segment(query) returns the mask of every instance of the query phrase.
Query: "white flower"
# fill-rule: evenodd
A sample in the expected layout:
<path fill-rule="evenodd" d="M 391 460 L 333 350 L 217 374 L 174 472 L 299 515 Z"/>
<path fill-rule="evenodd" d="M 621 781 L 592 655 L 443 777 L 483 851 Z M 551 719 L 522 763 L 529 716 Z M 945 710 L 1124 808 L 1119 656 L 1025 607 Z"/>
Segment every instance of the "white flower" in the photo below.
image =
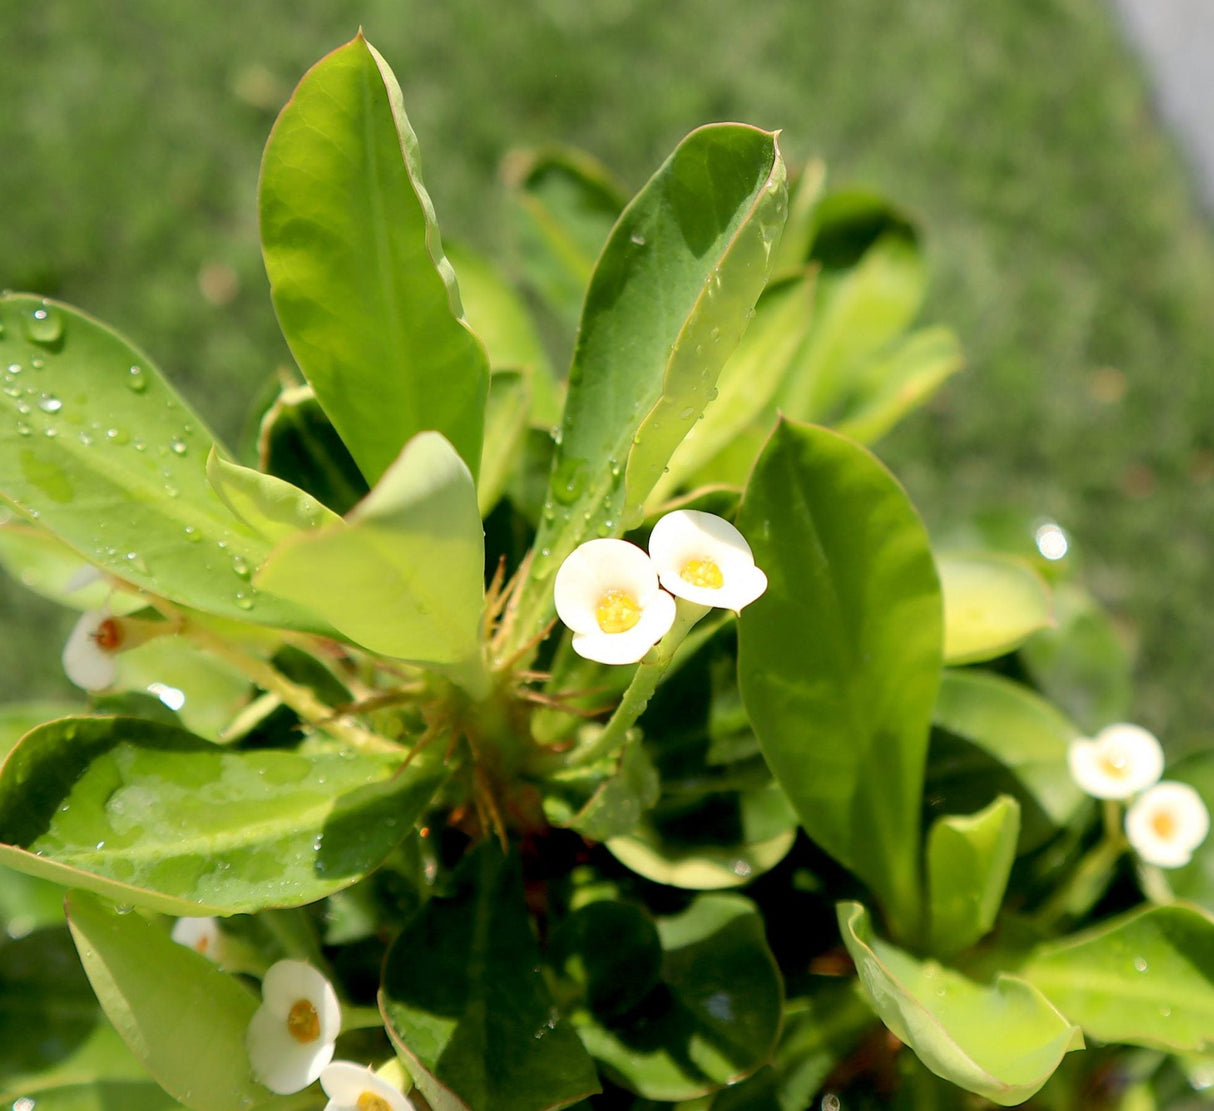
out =
<path fill-rule="evenodd" d="M 654 525 L 649 542 L 649 550 L 663 587 L 675 595 L 699 604 L 739 611 L 766 591 L 768 577 L 756 567 L 750 547 L 735 527 L 719 516 L 695 510 L 678 510 L 665 515 Z"/>
<path fill-rule="evenodd" d="M 170 934 L 173 941 L 192 949 L 216 963 L 221 963 L 222 959 L 224 938 L 219 928 L 218 921 L 215 917 L 182 917 L 176 921 Z"/>
<path fill-rule="evenodd" d="M 1080 738 L 1072 741 L 1068 749 L 1068 764 L 1074 780 L 1088 794 L 1101 799 L 1126 799 L 1157 782 L 1163 770 L 1164 756 L 1158 740 L 1148 731 L 1132 724 L 1118 723 L 1105 728 L 1093 739 Z"/>
<path fill-rule="evenodd" d="M 77 686 L 89 691 L 101 691 L 112 685 L 116 677 L 115 653 L 123 647 L 124 639 L 122 622 L 105 610 L 90 610 L 82 614 L 69 636 L 62 653 L 62 664 L 69 680 Z"/>
<path fill-rule="evenodd" d="M 263 1002 L 251 1020 L 246 1035 L 246 1045 L 255 1078 L 276 1094 L 289 1094 L 303 1089 L 315 1081 L 332 1058 L 341 1020 L 339 1004 L 332 986 L 318 971 L 302 961 L 284 960 L 273 964 L 265 975 L 262 986 Z"/>
<path fill-rule="evenodd" d="M 1209 831 L 1210 821 L 1209 813 L 1198 792 L 1186 784 L 1164 781 L 1146 791 L 1128 808 L 1125 819 L 1126 836 L 1137 854 L 1144 862 L 1161 867 L 1180 867 L 1188 863 L 1194 850 L 1204 841 Z"/>
<path fill-rule="evenodd" d="M 320 1077 L 321 1084 L 329 1099 L 324 1111 L 414 1111 L 413 1104 L 399 1091 L 366 1067 L 345 1061 L 334 1061 L 323 1070 Z"/>
<path fill-rule="evenodd" d="M 596 539 L 582 544 L 565 559 L 557 573 L 554 586 L 554 602 L 560 619 L 573 630 L 572 647 L 582 657 L 606 664 L 637 663 L 669 630 L 677 613 L 673 597 L 660 589 L 656 570 L 647 554 L 634 544 L 619 539 Z"/>

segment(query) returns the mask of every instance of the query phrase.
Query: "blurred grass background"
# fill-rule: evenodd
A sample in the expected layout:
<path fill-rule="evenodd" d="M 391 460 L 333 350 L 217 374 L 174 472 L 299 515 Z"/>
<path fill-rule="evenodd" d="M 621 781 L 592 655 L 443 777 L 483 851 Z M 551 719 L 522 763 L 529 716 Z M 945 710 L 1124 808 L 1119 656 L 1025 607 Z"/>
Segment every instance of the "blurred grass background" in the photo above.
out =
<path fill-rule="evenodd" d="M 37 291 L 70 301 L 124 331 L 160 365 L 224 437 L 235 440 L 248 402 L 287 354 L 274 321 L 257 245 L 255 188 L 261 149 L 277 111 L 306 67 L 363 26 L 399 76 L 444 232 L 504 259 L 499 163 L 509 148 L 558 140 L 588 149 L 636 189 L 686 132 L 704 121 L 737 119 L 779 129 L 791 165 L 821 155 L 834 183 L 874 186 L 922 221 L 934 274 L 926 318 L 953 324 L 965 344 L 969 369 L 879 447 L 937 531 L 984 510 L 1008 510 L 1058 519 L 1081 551 L 1088 580 L 1138 647 L 1137 717 L 1174 740 L 1208 733 L 1214 724 L 1214 685 L 1203 675 L 1214 632 L 1209 536 L 1214 523 L 1214 248 L 1176 151 L 1153 117 L 1144 80 L 1102 0 L 1037 0 L 979 5 L 943 0 L 794 0 L 745 6 L 723 0 L 554 0 L 490 9 L 480 0 L 297 0 L 293 3 L 181 5 L 166 1 L 3 3 L 0 40 L 0 287 Z M 57 656 L 71 618 L 7 582 L 0 585 L 0 699 L 63 691 Z"/>

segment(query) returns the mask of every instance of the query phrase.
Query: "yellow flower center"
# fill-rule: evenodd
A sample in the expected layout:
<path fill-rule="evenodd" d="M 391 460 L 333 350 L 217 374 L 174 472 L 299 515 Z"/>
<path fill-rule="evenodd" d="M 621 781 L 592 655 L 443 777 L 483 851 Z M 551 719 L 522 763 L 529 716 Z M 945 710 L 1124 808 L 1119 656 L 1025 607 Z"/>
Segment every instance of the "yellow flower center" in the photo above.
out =
<path fill-rule="evenodd" d="M 697 587 L 712 589 L 720 589 L 724 583 L 723 575 L 717 563 L 710 559 L 696 559 L 687 560 L 680 572 L 680 577 L 685 581 Z"/>
<path fill-rule="evenodd" d="M 291 1037 L 302 1044 L 307 1044 L 319 1038 L 320 1034 L 320 1026 L 319 1017 L 313 1004 L 308 999 L 299 999 L 291 1007 L 287 1017 L 287 1029 Z"/>
<path fill-rule="evenodd" d="M 1152 815 L 1150 824 L 1155 833 L 1163 840 L 1169 840 L 1174 837 L 1177 831 L 1178 824 L 1173 814 L 1169 811 L 1160 808 Z"/>
<path fill-rule="evenodd" d="M 596 610 L 596 617 L 599 627 L 604 633 L 613 634 L 625 632 L 634 627 L 640 619 L 642 609 L 630 593 L 622 589 L 614 588 L 608 590 L 600 597 Z"/>
<path fill-rule="evenodd" d="M 379 1095 L 365 1089 L 358 1097 L 357 1105 L 358 1111 L 392 1111 L 390 1104 Z"/>
<path fill-rule="evenodd" d="M 1112 748 L 1102 752 L 1099 758 L 1100 767 L 1106 774 L 1115 779 L 1124 779 L 1130 774 L 1130 762 L 1125 752 L 1120 748 Z"/>

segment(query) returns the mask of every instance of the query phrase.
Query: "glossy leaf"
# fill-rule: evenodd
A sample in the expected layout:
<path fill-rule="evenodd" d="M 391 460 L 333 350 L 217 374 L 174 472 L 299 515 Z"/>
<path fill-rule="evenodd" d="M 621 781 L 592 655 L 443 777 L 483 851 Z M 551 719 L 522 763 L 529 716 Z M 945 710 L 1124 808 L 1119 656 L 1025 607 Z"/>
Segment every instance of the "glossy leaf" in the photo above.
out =
<path fill-rule="evenodd" d="M 942 732 L 933 738 L 927 793 L 952 812 L 969 812 L 988 805 L 999 793 L 1011 794 L 1021 804 L 1020 852 L 1034 848 L 1074 818 L 1087 799 L 1072 779 L 1066 761 L 1067 746 L 1080 732 L 1064 715 L 1027 688 L 987 672 L 948 670 L 943 676 L 933 720 Z"/>
<path fill-rule="evenodd" d="M 519 638 L 530 638 L 551 612 L 551 578 L 567 554 L 582 540 L 600 534 L 619 534 L 637 514 L 675 448 L 709 402 L 721 366 L 737 344 L 765 282 L 785 213 L 784 167 L 773 134 L 743 125 L 723 124 L 700 128 L 687 137 L 623 213 L 600 257 L 587 295 L 571 370 L 563 425 L 536 547 L 540 554 L 520 606 Z"/>
<path fill-rule="evenodd" d="M 1014 859 L 1019 832 L 1019 805 L 1009 796 L 1001 796 L 985 809 L 973 815 L 942 817 L 933 824 L 927 842 L 927 863 L 930 897 L 930 937 L 932 952 L 945 956 L 964 950 L 987 934 L 993 926 L 1001 904 Z"/>
<path fill-rule="evenodd" d="M 766 289 L 757 303 L 754 320 L 723 367 L 718 380 L 716 398 L 705 408 L 703 418 L 695 423 L 671 456 L 668 470 L 655 485 L 648 501 L 650 513 L 680 485 L 690 482 L 700 468 L 726 450 L 743 432 L 756 427 L 765 437 L 776 420 L 773 399 L 793 357 L 808 332 L 812 320 L 813 282 L 810 276 L 802 274 Z M 731 476 L 739 486 L 745 482 L 754 456 L 739 459 L 735 473 L 729 477 L 716 470 L 711 477 L 718 483 Z"/>
<path fill-rule="evenodd" d="M 482 517 L 487 516 L 500 499 L 524 452 L 530 409 L 530 392 L 533 373 L 502 369 L 492 375 L 486 413 L 484 448 L 477 490 L 479 509 Z"/>
<path fill-rule="evenodd" d="M 75 1111 L 104 1111 L 108 1107 L 130 1108 L 134 1111 L 164 1111 L 181 1106 L 152 1081 L 104 1017 L 82 968 L 62 916 L 63 891 L 59 889 L 56 898 L 60 928 L 43 930 L 0 945 L 0 1100 L 5 1106 L 71 1109 Z"/>
<path fill-rule="evenodd" d="M 306 491 L 336 513 L 343 515 L 369 492 L 369 486 L 310 388 L 304 386 L 284 389 L 261 419 L 258 451 L 262 470 L 281 478 Z"/>
<path fill-rule="evenodd" d="M 396 938 L 387 955 L 379 1001 L 389 1035 L 408 1066 L 415 1083 L 435 1111 L 542 1111 L 566 1107 L 599 1090 L 595 1070 L 570 1026 L 558 1016 L 539 968 L 540 959 L 515 862 L 504 858 L 494 843 L 486 843 L 468 860 L 461 889 L 454 898 L 432 898 Z"/>
<path fill-rule="evenodd" d="M 762 920 L 751 902 L 736 895 L 701 895 L 682 913 L 656 920 L 663 953 L 660 984 L 618 1024 L 598 1022 L 588 1013 L 576 1017 L 585 1047 L 617 1081 L 646 1098 L 664 1101 L 692 1099 L 744 1078 L 771 1057 L 779 1033 L 782 989 L 779 973 L 765 942 Z"/>
<path fill-rule="evenodd" d="M 400 88 L 385 61 L 360 34 L 309 69 L 278 118 L 263 155 L 259 193 L 262 248 L 276 312 L 293 355 L 369 483 L 375 484 L 417 432 L 436 429 L 451 442 L 474 476 L 479 466 L 489 363 L 483 347 L 464 322 L 453 270 L 442 252 L 434 210 L 420 178 L 417 142 L 405 114 Z"/>
<path fill-rule="evenodd" d="M 399 758 L 335 753 L 308 755 L 272 750 L 229 752 L 173 727 L 131 718 L 69 718 L 34 729 L 11 753 L 0 772 L 0 862 L 26 873 L 95 891 L 119 902 L 179 915 L 226 914 L 309 903 L 353 883 L 377 866 L 406 833 L 434 792 L 441 773 L 416 762 L 400 775 Z"/>
<path fill-rule="evenodd" d="M 1043 944 L 1019 972 L 1087 1033 L 1099 1041 L 1130 1044 L 1172 1051 L 1195 1051 L 1214 1047 L 1214 918 L 1207 912 L 1181 904 L 1140 908 L 1072 937 Z"/>
<path fill-rule="evenodd" d="M 258 566 L 269 551 L 269 544 L 230 512 L 205 479 L 205 461 L 215 438 L 142 353 L 99 322 L 66 306 L 25 295 L 0 295 L 0 376 L 6 388 L 0 399 L 0 492 L 86 559 L 134 585 L 199 610 L 241 620 L 326 632 L 329 628 L 305 608 L 250 590 L 238 569 Z"/>
<path fill-rule="evenodd" d="M 187 946 L 176 944 L 163 927 L 134 913 L 120 914 L 86 892 L 71 892 L 67 904 L 68 920 L 80 957 L 101 1006 L 134 1055 L 165 1090 L 193 1111 L 228 1111 L 287 1103 L 254 1081 L 246 1064 L 245 1032 L 259 1001 L 246 987 Z"/>
<path fill-rule="evenodd" d="M 1050 592 L 1043 579 L 1026 564 L 1013 558 L 995 554 L 983 553 L 970 555 L 941 555 L 936 559 L 944 595 L 946 664 L 956 665 L 992 659 L 1013 650 L 1035 632 L 1050 625 L 1052 620 L 1052 606 Z"/>
<path fill-rule="evenodd" d="M 812 241 L 817 230 L 817 210 L 822 200 L 826 177 L 826 166 L 820 159 L 812 159 L 791 177 L 790 185 L 789 213 L 784 233 L 775 253 L 774 272 L 780 276 L 790 272 L 803 271 L 809 259 Z"/>
<path fill-rule="evenodd" d="M 1068 1051 L 1083 1048 L 1083 1036 L 1031 985 L 1013 976 L 1000 975 L 992 986 L 977 983 L 932 961 L 922 961 L 874 936 L 866 909 L 855 903 L 839 904 L 839 921 L 843 938 L 871 1004 L 891 1032 L 914 1050 L 920 1061 L 939 1077 L 1005 1107 L 1023 1102 L 1041 1088 Z"/>
<path fill-rule="evenodd" d="M 781 421 L 756 464 L 737 520 L 770 584 L 765 594 L 743 611 L 739 619 L 738 686 L 767 761 L 810 837 L 872 887 L 900 929 L 912 934 L 919 927 L 919 812 L 929 724 L 940 672 L 941 612 L 939 585 L 923 525 L 897 482 L 867 450 L 825 429 Z"/>
<path fill-rule="evenodd" d="M 45 722 L 81 712 L 81 706 L 67 701 L 47 701 L 21 703 L 7 703 L 0 706 L 0 760 L 4 757 L 26 732 Z"/>
<path fill-rule="evenodd" d="M 258 586 L 288 598 L 307 599 L 347 637 L 374 652 L 415 662 L 454 667 L 472 683 L 481 675 L 479 632 L 483 594 L 483 533 L 472 475 L 449 443 L 436 432 L 414 436 L 369 495 L 341 522 L 282 542 L 255 579 Z"/>
<path fill-rule="evenodd" d="M 115 614 L 125 614 L 144 607 L 147 601 L 125 591 L 116 591 L 112 581 L 103 577 L 79 587 L 79 576 L 92 565 L 63 542 L 44 529 L 14 521 L 0 526 L 0 566 L 24 587 L 56 603 L 79 610 L 98 609 L 105 605 Z"/>
<path fill-rule="evenodd" d="M 307 531 L 338 520 L 338 515 L 301 489 L 282 479 L 223 459 L 214 447 L 207 458 L 206 469 L 208 481 L 233 514 L 272 544 L 302 531 Z"/>
<path fill-rule="evenodd" d="M 879 439 L 906 414 L 929 399 L 948 378 L 963 368 L 964 358 L 958 339 L 952 331 L 943 327 L 930 327 L 911 333 L 889 351 L 883 352 L 860 367 L 853 380 L 842 410 L 830 423 L 841 433 L 867 444 Z"/>
<path fill-rule="evenodd" d="M 547 147 L 531 152 L 518 152 L 507 161 L 506 172 L 515 206 L 518 251 L 524 275 L 561 322 L 571 328 L 576 325 L 594 265 L 627 198 L 603 166 L 583 152 L 569 148 Z"/>

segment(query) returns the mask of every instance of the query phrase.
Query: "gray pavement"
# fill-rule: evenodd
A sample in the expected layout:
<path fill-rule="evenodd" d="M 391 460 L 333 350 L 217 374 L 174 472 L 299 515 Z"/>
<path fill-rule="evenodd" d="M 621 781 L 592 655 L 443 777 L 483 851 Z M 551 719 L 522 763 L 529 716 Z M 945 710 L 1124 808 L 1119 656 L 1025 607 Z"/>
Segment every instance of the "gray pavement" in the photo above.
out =
<path fill-rule="evenodd" d="M 1171 126 L 1189 160 L 1208 211 L 1214 214 L 1214 0 L 1113 0 L 1129 38 L 1145 60 L 1162 117 Z"/>

